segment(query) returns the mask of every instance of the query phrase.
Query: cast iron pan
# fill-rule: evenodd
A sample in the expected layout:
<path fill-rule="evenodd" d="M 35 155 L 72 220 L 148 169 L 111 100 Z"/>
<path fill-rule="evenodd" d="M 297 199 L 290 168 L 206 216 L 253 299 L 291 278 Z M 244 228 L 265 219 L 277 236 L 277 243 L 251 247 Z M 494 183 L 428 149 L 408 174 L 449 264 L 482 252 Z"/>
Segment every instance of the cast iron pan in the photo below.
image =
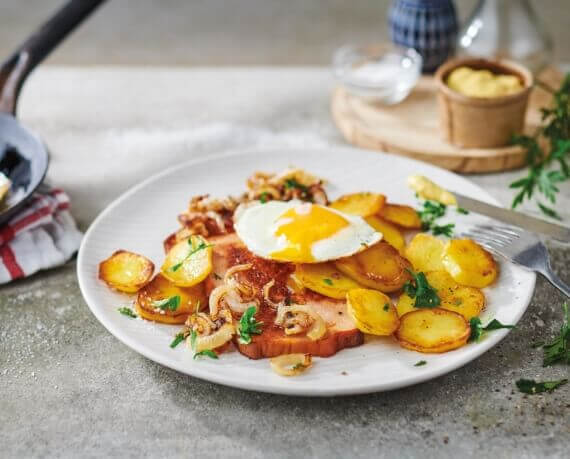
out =
<path fill-rule="evenodd" d="M 48 152 L 46 147 L 38 137 L 22 125 L 16 118 L 16 109 L 19 93 L 27 76 L 63 39 L 105 0 L 70 0 L 51 18 L 17 48 L 14 52 L 0 67 L 0 170 L 13 182 L 7 198 L 0 205 L 0 226 L 4 223 L 24 205 L 44 179 L 48 165 Z"/>

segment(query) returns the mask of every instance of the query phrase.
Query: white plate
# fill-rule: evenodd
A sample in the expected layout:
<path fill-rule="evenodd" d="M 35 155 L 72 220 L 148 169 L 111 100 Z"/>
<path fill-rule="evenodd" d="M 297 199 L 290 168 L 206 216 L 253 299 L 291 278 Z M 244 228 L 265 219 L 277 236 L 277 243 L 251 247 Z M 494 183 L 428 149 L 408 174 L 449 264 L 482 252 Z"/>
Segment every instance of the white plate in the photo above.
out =
<path fill-rule="evenodd" d="M 242 193 L 246 178 L 255 171 L 279 171 L 290 165 L 301 167 L 328 180 L 327 189 L 330 199 L 343 193 L 367 190 L 384 192 L 391 201 L 417 206 L 417 200 L 405 184 L 407 176 L 413 173 L 424 174 L 449 189 L 496 204 L 495 200 L 482 189 L 463 178 L 447 171 L 419 162 L 393 156 L 349 148 L 331 148 L 322 151 L 288 150 L 248 151 L 196 160 L 177 166 L 145 181 L 124 194 L 98 216 L 85 235 L 78 257 L 78 277 L 81 290 L 92 312 L 111 333 L 128 346 L 150 359 L 184 373 L 218 383 L 250 390 L 286 394 L 318 396 L 364 393 L 389 390 L 414 384 L 445 374 L 473 360 L 498 343 L 507 333 L 506 329 L 488 333 L 481 342 L 469 344 L 455 351 L 437 355 L 421 354 L 403 349 L 390 338 L 370 339 L 361 347 L 343 350 L 331 358 L 316 358 L 313 368 L 299 377 L 283 378 L 270 371 L 268 360 L 249 360 L 236 351 L 224 354 L 216 361 L 208 359 L 192 360 L 190 351 L 183 344 L 172 350 L 168 345 L 180 327 L 154 324 L 140 319 L 133 320 L 118 313 L 117 308 L 131 302 L 130 297 L 113 292 L 97 279 L 98 263 L 117 249 L 131 250 L 149 256 L 159 268 L 163 259 L 162 239 L 178 228 L 177 215 L 185 209 L 191 196 L 208 193 L 218 196 Z M 516 324 L 528 306 L 535 284 L 535 274 L 500 260 L 500 278 L 493 288 L 486 289 L 488 304 L 483 315 L 483 322 L 495 318 L 506 324 Z M 464 216 L 449 208 L 447 217 L 461 228 L 487 219 L 472 214 Z M 420 360 L 427 360 L 427 365 L 417 367 L 413 365 Z"/>

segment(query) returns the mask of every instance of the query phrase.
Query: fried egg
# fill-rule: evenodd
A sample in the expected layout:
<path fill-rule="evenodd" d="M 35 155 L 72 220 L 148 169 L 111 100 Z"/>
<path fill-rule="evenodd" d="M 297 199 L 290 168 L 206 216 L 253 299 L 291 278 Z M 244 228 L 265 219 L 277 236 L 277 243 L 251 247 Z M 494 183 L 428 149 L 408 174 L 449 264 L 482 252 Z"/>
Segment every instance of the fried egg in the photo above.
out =
<path fill-rule="evenodd" d="M 363 218 L 353 215 L 349 215 L 325 206 L 293 200 L 288 202 L 272 201 L 265 203 L 251 203 L 238 208 L 234 216 L 234 226 L 238 236 L 252 253 L 263 258 L 279 261 L 302 263 L 316 263 L 348 256 L 363 250 L 381 240 L 383 235 L 367 224 Z"/>

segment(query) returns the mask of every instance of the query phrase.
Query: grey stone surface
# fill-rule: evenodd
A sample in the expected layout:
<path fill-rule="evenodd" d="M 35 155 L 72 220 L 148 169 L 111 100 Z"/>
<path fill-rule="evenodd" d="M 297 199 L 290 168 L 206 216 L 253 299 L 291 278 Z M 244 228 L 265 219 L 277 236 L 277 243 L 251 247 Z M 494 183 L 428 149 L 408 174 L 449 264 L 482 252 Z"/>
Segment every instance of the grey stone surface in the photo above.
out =
<path fill-rule="evenodd" d="M 73 65 L 113 64 L 120 65 L 327 65 L 335 47 L 348 43 L 367 43 L 388 40 L 386 14 L 390 0 L 209 0 L 205 1 L 171 0 L 109 0 L 106 5 L 50 58 L 51 63 Z M 5 55 L 64 0 L 0 0 L 0 56 Z M 546 23 L 556 45 L 556 53 L 559 60 L 570 61 L 570 31 L 566 24 L 570 8 L 567 0 L 531 0 L 540 18 Z M 460 19 L 464 19 L 476 5 L 477 0 L 455 0 Z"/>
<path fill-rule="evenodd" d="M 183 456 L 207 457 L 393 457 L 427 458 L 486 457 L 507 458 L 566 457 L 570 440 L 570 384 L 550 394 L 529 396 L 517 392 L 513 382 L 522 377 L 550 380 L 569 376 L 568 366 L 542 368 L 542 351 L 530 348 L 532 341 L 548 339 L 560 328 L 562 295 L 540 278 L 531 305 L 518 326 L 500 344 L 475 361 L 447 375 L 416 386 L 391 392 L 351 397 L 315 399 L 259 394 L 219 386 L 171 371 L 136 354 L 111 336 L 92 315 L 80 295 L 73 263 L 0 288 L 0 454 L 4 457 L 161 457 Z M 21 114 L 24 120 L 47 139 L 52 151 L 50 179 L 70 191 L 74 210 L 84 228 L 110 200 L 149 174 L 188 158 L 240 147 L 286 145 L 311 147 L 343 144 L 328 116 L 328 96 L 332 83 L 327 69 L 271 69 L 185 70 L 159 69 L 53 68 L 38 72 L 24 91 Z M 512 196 L 506 184 L 521 172 L 471 177 L 506 204 Z M 555 271 L 569 282 L 570 248 L 551 245 Z M 570 191 L 566 186 L 559 204 L 566 218 L 570 217 Z"/>

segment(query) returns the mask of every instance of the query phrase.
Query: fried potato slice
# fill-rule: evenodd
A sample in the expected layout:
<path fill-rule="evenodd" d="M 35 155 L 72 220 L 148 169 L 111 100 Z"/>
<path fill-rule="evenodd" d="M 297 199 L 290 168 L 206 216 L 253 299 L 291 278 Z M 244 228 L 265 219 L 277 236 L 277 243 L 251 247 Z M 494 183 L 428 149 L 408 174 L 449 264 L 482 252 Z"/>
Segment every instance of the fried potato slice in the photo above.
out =
<path fill-rule="evenodd" d="M 411 206 L 386 203 L 382 208 L 379 214 L 381 217 L 390 222 L 407 229 L 420 229 L 422 225 L 420 218 L 415 209 L 414 210 Z"/>
<path fill-rule="evenodd" d="M 161 268 L 162 274 L 177 286 L 186 287 L 192 286 L 198 284 L 208 276 L 212 269 L 212 247 L 204 237 L 197 235 L 192 235 L 188 239 L 178 242 L 170 249 Z"/>
<path fill-rule="evenodd" d="M 382 336 L 387 336 L 391 335 L 398 329 L 399 323 L 398 315 L 389 297 L 379 291 L 367 289 L 358 288 L 349 291 L 346 296 L 347 302 L 347 311 L 355 323 L 358 329 L 364 333 Z"/>
<path fill-rule="evenodd" d="M 365 218 L 366 222 L 371 226 L 377 231 L 383 233 L 383 240 L 384 240 L 395 248 L 401 253 L 405 246 L 405 241 L 404 237 L 398 228 L 398 227 L 391 223 L 376 215 L 372 215 Z"/>
<path fill-rule="evenodd" d="M 332 262 L 308 264 L 301 264 L 296 266 L 295 275 L 295 279 L 301 283 L 305 287 L 328 297 L 339 299 L 344 299 L 349 290 L 361 287 L 358 283 L 338 270 Z"/>
<path fill-rule="evenodd" d="M 405 256 L 412 264 L 415 270 L 424 272 L 444 270 L 445 269 L 442 262 L 442 258 L 444 247 L 444 243 L 439 239 L 431 235 L 424 233 L 417 233 L 414 237 L 404 251 Z"/>
<path fill-rule="evenodd" d="M 345 213 L 365 217 L 379 213 L 384 205 L 386 198 L 384 195 L 378 193 L 366 192 L 362 192 L 360 193 L 346 194 L 331 203 L 330 206 L 331 207 Z"/>
<path fill-rule="evenodd" d="M 492 255 L 472 240 L 468 239 L 456 239 L 448 242 L 445 246 L 443 251 L 442 262 L 445 268 L 456 282 L 462 285 L 481 288 L 485 287 L 493 283 L 496 279 L 498 275 L 498 267 Z"/>
<path fill-rule="evenodd" d="M 431 309 L 419 309 L 403 315 L 400 319 L 400 325 L 395 335 L 402 347 L 424 353 L 440 353 L 449 351 L 463 346 L 467 341 L 470 335 L 470 326 L 463 316 L 454 312 L 438 308 Z"/>
<path fill-rule="evenodd" d="M 199 284 L 191 287 L 179 287 L 175 285 L 160 273 L 154 277 L 152 281 L 139 291 L 135 304 L 135 309 L 140 316 L 148 320 L 170 324 L 181 324 L 185 322 L 189 315 L 197 311 L 200 307 L 207 307 L 207 299 L 203 284 Z"/>
<path fill-rule="evenodd" d="M 381 241 L 369 248 L 352 256 L 339 259 L 335 261 L 335 265 L 339 271 L 345 274 L 364 286 L 386 292 L 392 292 L 400 289 L 411 277 L 407 269 L 411 268 L 410 263 L 398 253 L 396 249 L 386 242 Z"/>
<path fill-rule="evenodd" d="M 462 286 L 455 282 L 451 276 L 445 271 L 435 271 L 426 273 L 426 279 L 431 286 L 436 289 L 441 301 L 439 307 L 448 310 L 461 314 L 467 321 L 479 315 L 485 305 L 485 297 L 482 291 L 473 287 Z M 409 312 L 417 310 L 414 305 L 416 300 L 404 293 L 399 298 L 396 307 L 399 317 Z"/>
<path fill-rule="evenodd" d="M 113 288 L 120 291 L 130 293 L 136 292 L 150 281 L 154 270 L 154 265 L 152 261 L 141 255 L 131 252 L 123 250 L 118 250 L 105 260 L 100 263 L 98 275 L 99 279 L 103 281 Z"/>

